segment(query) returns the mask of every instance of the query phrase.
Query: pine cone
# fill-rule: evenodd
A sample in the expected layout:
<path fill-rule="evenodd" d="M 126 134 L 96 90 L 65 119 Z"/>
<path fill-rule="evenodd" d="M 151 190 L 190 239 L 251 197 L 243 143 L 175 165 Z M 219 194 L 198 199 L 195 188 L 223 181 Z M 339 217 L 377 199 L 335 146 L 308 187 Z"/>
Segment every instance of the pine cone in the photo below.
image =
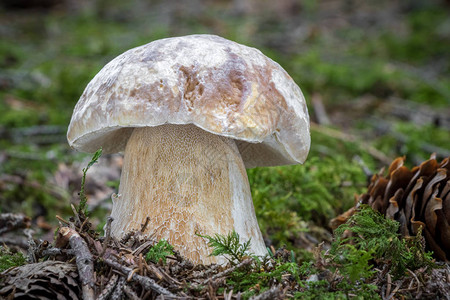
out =
<path fill-rule="evenodd" d="M 401 156 L 392 162 L 389 168 L 387 176 L 383 176 L 384 169 L 372 177 L 367 193 L 360 195 L 357 199 L 357 204 L 368 204 L 374 209 L 382 213 L 387 218 L 394 219 L 400 223 L 400 233 L 404 236 L 415 236 L 421 226 L 428 250 L 433 250 L 435 258 L 445 261 L 450 261 L 450 157 L 446 158 L 439 163 L 436 160 L 434 154 L 430 159 L 415 167 L 410 170 L 403 165 L 405 158 Z M 332 220 L 329 225 L 334 229 L 346 222 L 357 208 L 353 207 L 348 211 Z"/>
<path fill-rule="evenodd" d="M 78 276 L 76 265 L 58 261 L 45 261 L 32 264 L 28 264 L 5 271 L 0 274 L 0 278 L 4 278 L 0 282 L 0 299 L 59 299 L 79 299 L 78 295 L 81 294 L 79 286 L 76 280 Z"/>

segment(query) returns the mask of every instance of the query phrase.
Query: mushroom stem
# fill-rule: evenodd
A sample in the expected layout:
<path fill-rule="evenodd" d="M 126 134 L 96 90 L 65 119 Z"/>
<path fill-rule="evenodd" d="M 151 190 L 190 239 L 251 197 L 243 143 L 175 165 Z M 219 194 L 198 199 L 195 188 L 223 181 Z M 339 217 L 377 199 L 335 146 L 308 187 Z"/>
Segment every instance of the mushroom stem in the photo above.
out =
<path fill-rule="evenodd" d="M 151 234 L 158 239 L 167 239 L 181 254 L 196 263 L 223 263 L 223 259 L 208 256 L 212 250 L 207 245 L 206 241 L 195 234 L 227 234 L 234 229 L 241 236 L 241 243 L 251 238 L 251 247 L 250 251 L 258 255 L 264 255 L 266 250 L 256 218 L 245 167 L 234 140 L 207 132 L 193 125 L 164 125 L 155 127 L 135 128 L 127 143 L 118 196 L 113 202 L 112 215 L 114 219 L 112 226 L 112 235 L 119 237 L 131 230 L 139 229 L 148 215 L 150 220 L 145 233 Z"/>

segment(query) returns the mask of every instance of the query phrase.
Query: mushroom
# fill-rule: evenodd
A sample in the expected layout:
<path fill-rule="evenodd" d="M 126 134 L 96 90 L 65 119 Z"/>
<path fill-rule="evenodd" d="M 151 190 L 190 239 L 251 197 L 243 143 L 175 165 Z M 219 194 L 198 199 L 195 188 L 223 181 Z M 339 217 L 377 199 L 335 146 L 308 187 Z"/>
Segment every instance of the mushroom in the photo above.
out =
<path fill-rule="evenodd" d="M 220 259 L 209 256 L 210 250 L 205 239 L 197 235 L 227 234 L 234 229 L 244 242 L 251 239 L 250 252 L 263 256 L 267 251 L 257 222 L 245 168 L 302 163 L 306 158 L 310 147 L 309 118 L 305 101 L 300 89 L 282 67 L 257 50 L 214 35 L 192 35 L 158 40 L 127 51 L 109 62 L 90 82 L 75 107 L 67 135 L 69 143 L 73 148 L 86 152 L 93 152 L 102 146 L 104 153 L 124 152 L 124 160 L 118 195 L 113 198 L 111 234 L 119 238 L 131 230 L 138 229 L 148 216 L 150 220 L 145 233 L 168 240 L 181 254 L 197 263 L 222 263 Z"/>

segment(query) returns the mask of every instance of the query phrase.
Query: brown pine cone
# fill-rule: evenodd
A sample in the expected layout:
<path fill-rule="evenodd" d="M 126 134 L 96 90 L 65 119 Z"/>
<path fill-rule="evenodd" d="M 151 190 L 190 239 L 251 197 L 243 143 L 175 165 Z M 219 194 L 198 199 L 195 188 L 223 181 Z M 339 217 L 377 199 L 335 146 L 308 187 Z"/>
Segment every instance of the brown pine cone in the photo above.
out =
<path fill-rule="evenodd" d="M 78 277 L 77 269 L 75 265 L 59 261 L 46 261 L 38 263 L 28 264 L 7 270 L 0 274 L 0 299 L 72 299 L 77 300 L 81 292 L 77 281 Z"/>
<path fill-rule="evenodd" d="M 433 250 L 435 258 L 445 261 L 450 261 L 450 157 L 443 159 L 439 164 L 433 154 L 430 159 L 417 166 L 410 169 L 403 165 L 405 158 L 401 156 L 392 162 L 389 168 L 387 176 L 383 175 L 384 169 L 372 177 L 367 193 L 360 195 L 357 199 L 357 204 L 367 204 L 387 217 L 400 222 L 400 233 L 404 236 L 415 236 L 421 226 L 428 250 Z M 353 207 L 348 211 L 332 220 L 329 225 L 334 229 L 346 222 L 357 208 Z"/>

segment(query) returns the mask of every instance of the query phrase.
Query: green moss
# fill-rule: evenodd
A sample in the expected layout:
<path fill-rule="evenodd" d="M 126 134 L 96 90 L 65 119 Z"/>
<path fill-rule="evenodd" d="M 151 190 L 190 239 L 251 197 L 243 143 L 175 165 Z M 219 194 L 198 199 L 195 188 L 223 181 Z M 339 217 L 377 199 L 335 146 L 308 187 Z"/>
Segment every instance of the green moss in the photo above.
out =
<path fill-rule="evenodd" d="M 422 243 L 422 238 L 420 234 L 408 240 L 401 238 L 398 233 L 399 223 L 396 221 L 388 219 L 368 206 L 362 205 L 358 211 L 344 224 L 339 227 L 335 232 L 335 239 L 329 252 L 332 260 L 338 264 L 340 272 L 349 276 L 350 281 L 366 279 L 372 277 L 371 265 L 368 263 L 373 259 L 382 262 L 390 266 L 390 271 L 397 279 L 405 274 L 406 269 L 414 270 L 426 266 L 433 266 L 432 256 L 430 252 L 426 252 Z M 349 236 L 349 232 L 354 233 Z"/>
<path fill-rule="evenodd" d="M 344 283 L 339 283 L 336 288 L 336 290 L 331 290 L 329 281 L 324 280 L 312 282 L 304 282 L 305 290 L 294 294 L 294 299 L 311 300 L 332 300 L 355 299 L 382 299 L 376 292 L 377 287 L 373 285 L 368 284 L 364 284 L 357 286 Z"/>
<path fill-rule="evenodd" d="M 342 155 L 326 156 L 312 156 L 302 165 L 249 169 L 248 174 L 257 218 L 263 233 L 269 236 L 275 247 L 280 247 L 285 244 L 292 248 L 295 237 L 300 232 L 308 230 L 308 222 L 312 222 L 321 226 L 328 226 L 328 221 L 340 212 L 354 204 L 353 195 L 360 193 L 366 182 L 366 178 L 361 167 L 357 162 Z"/>
<path fill-rule="evenodd" d="M 248 244 L 239 244 L 239 238 L 234 231 L 226 236 L 221 235 L 209 236 L 204 236 L 209 240 L 214 254 L 230 257 L 235 257 L 233 264 L 240 262 L 245 258 L 251 256 L 253 257 L 253 263 L 234 270 L 226 279 L 226 286 L 234 291 L 241 291 L 243 299 L 248 299 L 269 289 L 274 283 L 282 282 L 288 278 L 292 288 L 296 283 L 301 292 L 295 293 L 295 299 L 348 299 L 350 294 L 356 295 L 356 299 L 378 299 L 375 286 L 362 282 L 362 279 L 371 277 L 373 275 L 370 270 L 371 266 L 368 261 L 373 258 L 370 254 L 362 255 L 364 251 L 354 248 L 354 252 L 345 252 L 345 259 L 352 264 L 344 268 L 339 269 L 344 278 L 338 285 L 334 287 L 327 281 L 308 281 L 309 276 L 322 272 L 324 268 L 332 269 L 332 265 L 322 265 L 320 269 L 316 268 L 315 263 L 312 261 L 299 264 L 295 262 L 295 258 L 291 255 L 291 261 L 286 261 L 286 259 L 274 258 L 272 253 L 270 263 L 267 257 L 256 257 L 247 252 Z M 358 280 L 358 284 L 354 283 Z"/>
<path fill-rule="evenodd" d="M 1 272 L 12 267 L 23 266 L 26 262 L 26 257 L 20 252 L 15 252 L 17 253 L 12 252 L 9 248 L 2 246 L 0 246 L 0 272 Z"/>
<path fill-rule="evenodd" d="M 374 141 L 376 147 L 391 156 L 395 156 L 398 151 L 407 157 L 407 159 L 414 158 L 421 161 L 428 159 L 431 153 L 437 150 L 441 152 L 441 156 L 450 153 L 450 142 L 448 130 L 431 125 L 419 126 L 414 123 L 397 121 L 391 126 L 392 134 L 382 136 Z"/>
<path fill-rule="evenodd" d="M 147 252 L 146 256 L 145 256 L 147 261 L 151 261 L 157 264 L 160 260 L 161 261 L 165 264 L 168 256 L 174 255 L 173 249 L 174 251 L 174 249 L 166 240 L 162 239 Z"/>

